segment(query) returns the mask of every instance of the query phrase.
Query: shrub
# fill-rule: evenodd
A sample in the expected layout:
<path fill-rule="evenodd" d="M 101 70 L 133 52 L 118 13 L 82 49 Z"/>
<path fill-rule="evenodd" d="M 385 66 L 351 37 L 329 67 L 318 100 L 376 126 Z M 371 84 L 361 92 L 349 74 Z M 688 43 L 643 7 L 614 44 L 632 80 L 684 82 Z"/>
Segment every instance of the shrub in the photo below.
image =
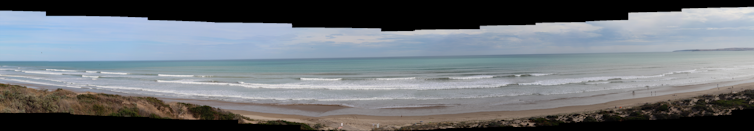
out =
<path fill-rule="evenodd" d="M 682 111 L 680 114 L 681 116 L 688 117 L 690 113 L 691 115 L 691 112 L 687 111 Z"/>
<path fill-rule="evenodd" d="M 718 100 L 710 103 L 717 105 L 725 107 L 731 107 L 747 105 L 749 104 L 744 100 L 740 99 L 736 99 L 732 100 Z"/>
<path fill-rule="evenodd" d="M 630 112 L 629 116 L 640 116 L 644 114 L 639 111 L 635 111 L 631 113 Z"/>
<path fill-rule="evenodd" d="M 585 118 L 582 122 L 599 122 L 593 117 L 589 116 Z"/>
<path fill-rule="evenodd" d="M 109 94 L 100 93 L 97 95 L 100 95 L 110 97 L 118 97 L 121 95 L 117 95 Z"/>
<path fill-rule="evenodd" d="M 123 108 L 122 108 L 117 112 L 110 114 L 110 116 L 123 117 L 141 117 L 138 113 L 138 108 L 135 107 L 131 108 L 125 107 Z"/>
<path fill-rule="evenodd" d="M 615 115 L 608 115 L 606 114 L 602 116 L 604 121 L 621 121 L 622 119 L 622 117 Z"/>
<path fill-rule="evenodd" d="M 168 117 L 161 117 L 155 114 L 150 114 L 149 118 L 156 119 L 171 119 Z"/>
<path fill-rule="evenodd" d="M 216 111 L 215 109 L 209 106 L 203 105 L 205 106 L 198 106 L 189 108 L 189 110 L 194 116 L 195 117 L 200 117 L 200 119 L 205 120 L 237 120 L 236 118 L 236 114 L 229 112 L 224 113 Z"/>
<path fill-rule="evenodd" d="M 204 105 L 206 106 L 201 106 L 193 107 L 189 108 L 189 112 L 190 110 L 194 116 L 195 117 L 200 117 L 200 119 L 205 120 L 214 120 L 214 115 L 218 113 L 211 108 L 213 107 L 208 106 Z"/>
<path fill-rule="evenodd" d="M 498 127 L 502 126 L 502 124 L 497 122 L 488 122 L 486 125 L 486 127 Z M 316 128 L 316 125 L 315 126 Z"/>
<path fill-rule="evenodd" d="M 313 128 L 318 129 L 324 128 L 326 126 L 322 125 L 324 124 L 319 123 L 315 124 Z"/>
<path fill-rule="evenodd" d="M 713 116 L 715 115 L 711 112 L 705 112 L 703 116 Z"/>
<path fill-rule="evenodd" d="M 669 109 L 668 105 L 664 104 L 663 104 L 657 109 L 660 111 L 668 111 Z"/>
<path fill-rule="evenodd" d="M 90 94 L 80 94 L 82 95 L 77 95 L 77 98 L 80 100 L 86 100 L 88 99 L 95 100 L 99 99 L 94 95 Z"/>
<path fill-rule="evenodd" d="M 294 122 L 290 122 L 282 120 L 278 120 L 274 121 L 271 121 L 261 122 L 257 124 L 264 125 L 297 125 L 301 126 L 300 130 L 315 130 L 307 124 Z"/>
<path fill-rule="evenodd" d="M 707 104 L 703 99 L 702 101 L 701 99 L 697 101 L 696 104 L 697 105 L 706 105 Z"/>
<path fill-rule="evenodd" d="M 696 105 L 693 107 L 691 108 L 698 111 L 707 111 L 711 112 L 712 110 L 711 108 L 705 105 Z"/>
<path fill-rule="evenodd" d="M 94 110 L 95 115 L 104 115 L 106 110 L 106 108 L 98 104 L 94 104 L 92 107 L 93 112 Z"/>

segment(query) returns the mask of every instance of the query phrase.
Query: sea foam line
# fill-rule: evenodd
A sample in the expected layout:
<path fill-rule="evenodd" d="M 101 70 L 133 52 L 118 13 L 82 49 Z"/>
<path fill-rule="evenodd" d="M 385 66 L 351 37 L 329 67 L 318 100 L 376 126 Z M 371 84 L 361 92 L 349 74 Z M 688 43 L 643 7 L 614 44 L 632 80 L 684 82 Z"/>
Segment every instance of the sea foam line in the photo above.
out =
<path fill-rule="evenodd" d="M 96 78 L 99 78 L 99 76 L 92 76 L 82 75 L 82 77 Z"/>
<path fill-rule="evenodd" d="M 633 79 L 650 78 L 663 77 L 667 75 L 682 73 L 693 73 L 698 72 L 697 69 L 691 69 L 693 70 L 675 71 L 664 73 L 659 75 L 647 76 L 615 76 L 593 77 L 577 78 L 565 79 L 560 79 L 546 80 L 527 83 L 518 83 L 518 85 L 559 85 L 576 83 L 591 82 L 602 81 L 606 81 L 612 79 Z"/>
<path fill-rule="evenodd" d="M 416 78 L 414 77 L 408 77 L 404 78 L 374 78 L 377 80 L 411 80 Z"/>
<path fill-rule="evenodd" d="M 102 74 L 117 74 L 122 75 L 126 75 L 129 73 L 115 72 L 99 72 Z"/>
<path fill-rule="evenodd" d="M 84 71 L 87 73 L 98 73 L 98 71 Z"/>
<path fill-rule="evenodd" d="M 55 69 L 45 69 L 48 71 L 65 71 L 74 72 L 77 70 L 69 70 Z"/>
<path fill-rule="evenodd" d="M 57 75 L 62 75 L 62 73 L 54 73 L 50 72 L 36 71 L 23 71 L 21 72 L 27 73 L 42 74 Z"/>
<path fill-rule="evenodd" d="M 342 78 L 300 78 L 300 80 L 314 80 L 329 81 L 333 81 L 342 80 Z"/>
<path fill-rule="evenodd" d="M 175 81 L 157 80 L 157 82 L 164 83 L 192 84 L 203 85 L 215 85 L 234 86 L 238 86 L 248 88 L 257 88 L 280 89 L 315 89 L 338 90 L 430 90 L 453 89 L 476 88 L 495 88 L 509 85 L 512 83 L 503 82 L 499 82 L 491 84 L 463 85 L 443 86 L 431 86 L 411 84 L 401 85 L 371 85 L 349 84 L 349 83 L 334 85 L 313 85 L 291 84 L 269 84 L 249 83 L 245 83 L 240 81 L 236 83 L 221 83 L 207 82 L 185 81 Z"/>
<path fill-rule="evenodd" d="M 194 77 L 194 75 L 176 75 L 162 74 L 158 74 L 158 76 L 173 77 Z"/>
<path fill-rule="evenodd" d="M 74 86 L 64 85 L 50 84 L 48 83 L 38 82 L 23 80 L 13 79 L 9 79 L 5 78 L 5 80 L 8 80 L 21 82 L 35 84 L 45 85 L 54 86 L 68 87 L 77 88 L 82 88 L 80 87 Z"/>
<path fill-rule="evenodd" d="M 529 75 L 534 76 L 542 76 L 555 74 L 553 73 L 534 73 Z"/>
<path fill-rule="evenodd" d="M 478 75 L 480 76 L 475 76 L 459 77 L 447 77 L 450 79 L 483 79 L 488 78 L 492 78 L 495 76 L 485 75 Z"/>

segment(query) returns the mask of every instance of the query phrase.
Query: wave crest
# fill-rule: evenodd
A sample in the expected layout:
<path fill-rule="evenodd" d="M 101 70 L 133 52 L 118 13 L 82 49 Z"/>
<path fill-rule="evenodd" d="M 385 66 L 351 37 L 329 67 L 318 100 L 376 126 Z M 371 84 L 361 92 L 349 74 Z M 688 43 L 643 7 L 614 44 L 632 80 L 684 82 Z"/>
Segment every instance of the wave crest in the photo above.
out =
<path fill-rule="evenodd" d="M 342 80 L 342 78 L 300 78 L 300 80 L 320 80 L 329 81 L 333 81 Z"/>
<path fill-rule="evenodd" d="M 115 74 L 122 75 L 126 75 L 129 73 L 117 72 L 99 72 L 102 74 Z"/>
<path fill-rule="evenodd" d="M 377 80 L 408 80 L 417 79 L 414 77 L 408 77 L 404 78 L 374 78 Z"/>
<path fill-rule="evenodd" d="M 460 79 L 458 80 L 467 79 L 481 79 L 492 78 L 495 76 L 485 75 L 478 75 L 480 76 L 475 76 L 459 77 L 447 77 L 450 79 Z"/>
<path fill-rule="evenodd" d="M 158 74 L 158 76 L 173 77 L 194 77 L 194 75 L 176 75 L 162 74 Z"/>

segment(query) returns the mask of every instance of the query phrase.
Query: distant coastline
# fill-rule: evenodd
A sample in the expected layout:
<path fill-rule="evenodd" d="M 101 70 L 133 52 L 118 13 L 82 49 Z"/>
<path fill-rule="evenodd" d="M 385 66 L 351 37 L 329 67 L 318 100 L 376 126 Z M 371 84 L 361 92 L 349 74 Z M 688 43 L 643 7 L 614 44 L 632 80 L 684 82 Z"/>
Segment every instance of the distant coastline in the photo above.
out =
<path fill-rule="evenodd" d="M 675 52 L 688 52 L 692 51 L 690 52 L 697 51 L 753 51 L 754 49 L 754 48 L 724 48 L 720 49 L 694 49 L 680 50 L 672 51 Z"/>

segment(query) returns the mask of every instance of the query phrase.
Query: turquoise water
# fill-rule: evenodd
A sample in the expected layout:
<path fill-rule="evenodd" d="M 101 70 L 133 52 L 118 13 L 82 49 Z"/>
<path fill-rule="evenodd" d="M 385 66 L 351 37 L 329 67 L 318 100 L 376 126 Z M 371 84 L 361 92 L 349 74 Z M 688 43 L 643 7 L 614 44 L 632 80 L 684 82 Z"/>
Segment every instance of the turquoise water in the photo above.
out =
<path fill-rule="evenodd" d="M 454 106 L 490 103 L 493 98 L 494 104 L 501 105 L 520 103 L 530 99 L 552 99 L 573 97 L 591 93 L 607 94 L 633 89 L 644 89 L 727 81 L 754 76 L 754 51 L 722 51 L 718 52 L 673 52 L 637 53 L 567 54 L 419 57 L 365 58 L 301 59 L 185 61 L 90 61 L 68 62 L 22 62 L 0 61 L 0 78 L 5 81 L 66 87 L 96 91 L 104 91 L 175 98 L 204 99 L 250 103 L 317 104 L 341 105 L 366 109 L 433 106 Z"/>

